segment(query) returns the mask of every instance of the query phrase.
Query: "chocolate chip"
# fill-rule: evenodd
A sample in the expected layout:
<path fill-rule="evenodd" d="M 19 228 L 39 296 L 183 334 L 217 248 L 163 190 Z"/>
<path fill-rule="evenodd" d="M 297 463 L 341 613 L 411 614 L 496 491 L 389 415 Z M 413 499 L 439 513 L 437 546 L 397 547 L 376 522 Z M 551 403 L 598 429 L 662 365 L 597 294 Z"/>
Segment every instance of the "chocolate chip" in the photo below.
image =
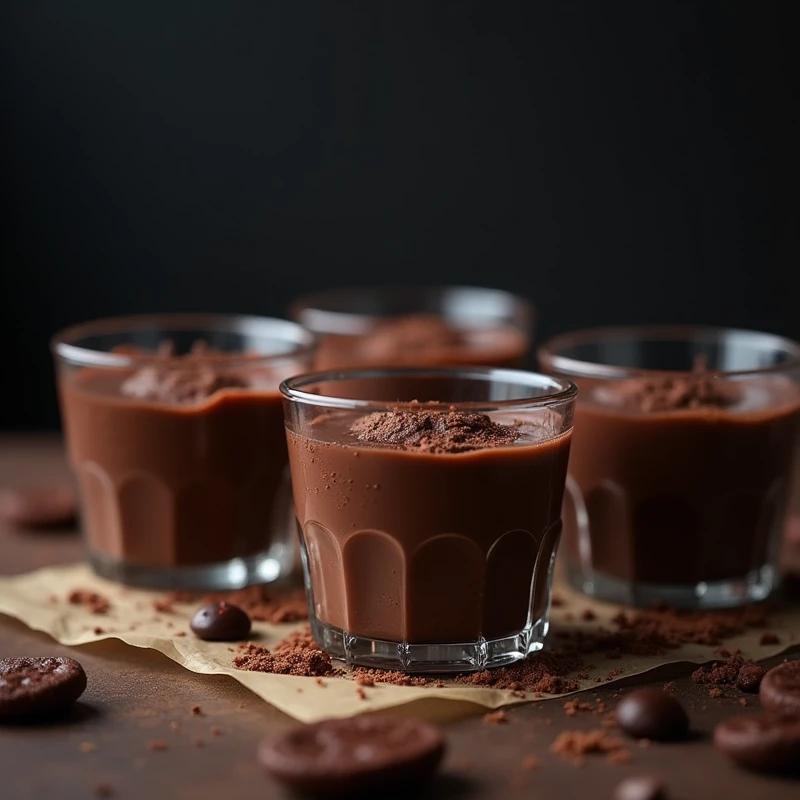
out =
<path fill-rule="evenodd" d="M 762 680 L 767 671 L 764 667 L 756 664 L 744 664 L 739 671 L 736 682 L 737 688 L 743 692 L 752 693 L 757 693 Z"/>
<path fill-rule="evenodd" d="M 800 659 L 783 663 L 766 672 L 761 683 L 759 694 L 762 705 L 768 710 L 780 714 L 789 714 L 800 715 Z"/>
<path fill-rule="evenodd" d="M 251 621 L 247 613 L 237 606 L 221 601 L 201 608 L 193 617 L 190 627 L 198 638 L 210 641 L 234 641 L 246 638 L 251 631 Z"/>
<path fill-rule="evenodd" d="M 616 709 L 616 721 L 620 728 L 629 735 L 636 738 L 644 738 L 661 741 L 683 738 L 688 733 L 689 722 L 686 712 L 678 701 L 672 696 L 662 691 L 654 689 L 642 689 L 630 693 L 619 702 Z"/>
<path fill-rule="evenodd" d="M 265 770 L 277 780 L 295 790 L 319 795 L 347 797 L 371 790 L 379 797 L 389 787 L 419 783 L 432 777 L 443 756 L 445 748 L 443 736 L 436 726 L 421 720 L 374 716 L 366 717 L 361 716 L 306 725 L 277 733 L 263 742 L 259 751 L 259 759 Z"/>
<path fill-rule="evenodd" d="M 658 778 L 654 776 L 645 775 L 627 778 L 618 784 L 614 791 L 613 796 L 614 800 L 667 800 L 666 788 L 663 782 Z"/>
<path fill-rule="evenodd" d="M 61 711 L 72 705 L 85 690 L 87 683 L 85 672 L 79 663 L 70 658 L 52 657 L 48 658 L 9 658 L 0 660 L 0 719 L 18 718 L 45 715 Z"/>
<path fill-rule="evenodd" d="M 714 742 L 717 748 L 742 766 L 761 771 L 787 772 L 800 770 L 800 716 L 760 714 L 758 715 L 733 717 L 717 725 L 714 731 Z"/>
<path fill-rule="evenodd" d="M 45 528 L 70 525 L 75 522 L 77 511 L 77 501 L 73 490 L 65 486 L 41 486 L 35 487 L 0 490 L 0 521 L 21 528 Z"/>

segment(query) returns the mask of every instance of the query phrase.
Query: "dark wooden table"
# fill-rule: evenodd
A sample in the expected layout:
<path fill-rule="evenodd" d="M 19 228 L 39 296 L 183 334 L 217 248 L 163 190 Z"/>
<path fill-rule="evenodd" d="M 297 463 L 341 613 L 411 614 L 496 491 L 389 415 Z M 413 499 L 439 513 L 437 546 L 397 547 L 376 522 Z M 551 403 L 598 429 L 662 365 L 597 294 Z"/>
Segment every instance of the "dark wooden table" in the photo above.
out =
<path fill-rule="evenodd" d="M 295 723 L 225 676 L 201 676 L 186 671 L 160 654 L 108 641 L 78 648 L 64 647 L 8 618 L 0 617 L 0 655 L 68 655 L 81 661 L 89 677 L 89 686 L 74 714 L 59 724 L 0 726 L 0 796 L 1 800 L 91 798 L 98 783 L 109 782 L 118 798 L 174 798 L 247 800 L 285 797 L 284 793 L 259 771 L 254 754 L 258 742 L 267 732 Z M 683 672 L 677 682 L 696 734 L 690 742 L 641 748 L 632 745 L 633 761 L 625 766 L 610 764 L 601 756 L 590 756 L 581 769 L 550 755 L 547 750 L 559 731 L 597 728 L 600 718 L 585 712 L 569 717 L 558 699 L 512 709 L 505 725 L 484 725 L 481 714 L 454 717 L 447 702 L 440 706 L 450 745 L 443 772 L 429 792 L 432 798 L 611 798 L 614 786 L 626 776 L 642 773 L 658 774 L 666 780 L 673 798 L 707 800 L 714 798 L 799 798 L 800 783 L 752 774 L 736 768 L 713 749 L 709 738 L 715 722 L 742 710 L 736 699 L 712 699 Z M 1 437 L 0 442 L 0 485 L 23 485 L 65 479 L 66 471 L 60 442 L 52 437 Z M 75 532 L 27 533 L 0 528 L 0 574 L 12 574 L 47 565 L 77 561 L 83 556 L 79 539 Z M 586 694 L 589 700 L 599 696 L 612 706 L 619 684 Z M 534 770 L 522 769 L 525 757 L 538 756 L 542 766 Z M 153 753 L 146 744 L 153 739 L 164 739 L 168 749 Z M 664 672 L 639 683 L 659 686 L 671 675 Z M 191 716 L 194 703 L 202 706 L 204 716 Z M 84 743 L 92 743 L 94 752 L 82 752 Z M 202 749 L 192 743 L 198 737 L 206 742 Z M 213 737 L 212 726 L 222 731 Z"/>

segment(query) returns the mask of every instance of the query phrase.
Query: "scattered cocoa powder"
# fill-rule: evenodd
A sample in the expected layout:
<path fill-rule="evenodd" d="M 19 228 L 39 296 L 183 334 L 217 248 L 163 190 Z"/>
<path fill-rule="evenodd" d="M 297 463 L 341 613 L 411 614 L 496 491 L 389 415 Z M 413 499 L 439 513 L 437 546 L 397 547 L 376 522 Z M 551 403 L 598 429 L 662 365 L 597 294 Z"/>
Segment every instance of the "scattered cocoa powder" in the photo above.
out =
<path fill-rule="evenodd" d="M 192 716 L 201 716 L 202 714 L 202 710 L 200 706 L 196 704 L 191 707 L 190 711 Z"/>
<path fill-rule="evenodd" d="M 153 752 L 157 752 L 164 751 L 168 749 L 167 743 L 161 739 L 152 739 L 147 742 L 147 748 Z"/>
<path fill-rule="evenodd" d="M 243 670 L 311 677 L 316 676 L 331 675 L 335 672 L 328 654 L 316 646 L 310 647 L 304 643 L 294 644 L 283 642 L 272 652 L 260 645 L 249 642 L 233 659 L 233 666 Z"/>
<path fill-rule="evenodd" d="M 538 653 L 535 657 L 524 660 L 511 665 L 469 674 L 456 676 L 455 683 L 515 691 L 538 692 L 549 694 L 562 694 L 577 690 L 579 686 L 578 682 L 569 676 L 585 666 L 583 660 L 573 654 L 554 651 Z"/>
<path fill-rule="evenodd" d="M 367 696 L 364 690 L 359 686 L 357 686 L 356 691 L 356 696 L 362 701 L 367 699 Z"/>
<path fill-rule="evenodd" d="M 580 616 L 581 620 L 586 621 L 593 621 L 596 619 L 596 615 L 594 611 L 588 608 L 587 608 L 582 611 Z"/>
<path fill-rule="evenodd" d="M 327 686 L 327 682 L 322 679 L 323 678 L 317 677 L 315 680 L 316 684 L 322 688 L 328 687 Z M 300 689 L 298 689 L 299 692 L 303 691 Z"/>
<path fill-rule="evenodd" d="M 771 632 L 764 632 L 761 636 L 759 640 L 759 645 L 764 646 L 775 645 L 780 644 L 780 638 L 775 634 Z"/>
<path fill-rule="evenodd" d="M 713 698 L 719 698 L 723 696 L 722 690 L 717 686 L 713 686 L 708 692 L 709 696 Z"/>
<path fill-rule="evenodd" d="M 550 747 L 550 752 L 577 766 L 582 766 L 585 762 L 585 755 L 593 753 L 605 753 L 616 763 L 626 763 L 630 758 L 630 754 L 622 740 L 609 734 L 603 729 L 587 731 L 564 731 L 558 735 Z M 626 752 L 627 756 L 619 755 Z"/>
<path fill-rule="evenodd" d="M 678 689 L 677 683 L 674 681 L 670 681 L 663 684 L 662 690 L 666 693 L 673 694 L 677 693 Z"/>
<path fill-rule="evenodd" d="M 529 755 L 522 760 L 521 767 L 524 770 L 531 770 L 539 768 L 541 766 L 541 762 L 538 757 L 533 755 Z"/>
<path fill-rule="evenodd" d="M 485 714 L 483 718 L 483 723 L 485 724 L 496 725 L 503 724 L 508 722 L 508 715 L 504 710 L 500 709 Z"/>
<path fill-rule="evenodd" d="M 735 685 L 739 672 L 745 661 L 739 653 L 735 653 L 725 662 L 716 662 L 710 666 L 703 666 L 694 671 L 691 676 L 692 680 L 701 684 L 707 684 L 716 686 L 725 685 Z"/>
<path fill-rule="evenodd" d="M 362 686 L 373 686 L 380 683 L 401 686 L 407 686 L 422 687 L 430 685 L 429 679 L 418 675 L 412 675 L 398 671 L 361 668 L 355 668 L 344 676 L 352 679 Z"/>
<path fill-rule="evenodd" d="M 218 737 L 222 735 L 222 729 L 216 726 L 212 726 L 210 729 L 210 734 L 214 737 Z"/>
<path fill-rule="evenodd" d="M 96 635 L 102 635 L 105 633 L 105 629 L 103 627 L 97 626 L 93 628 L 93 634 Z"/>
<path fill-rule="evenodd" d="M 80 748 L 81 752 L 88 754 L 96 751 L 96 746 L 93 742 L 87 741 L 81 743 Z"/>
<path fill-rule="evenodd" d="M 70 592 L 67 598 L 68 602 L 73 605 L 81 605 L 90 613 L 99 615 L 103 615 L 107 613 L 111 606 L 110 601 L 103 596 L 93 591 L 81 589 L 77 589 Z"/>
<path fill-rule="evenodd" d="M 96 798 L 110 798 L 114 796 L 114 787 L 108 782 L 103 781 L 95 784 L 93 788 L 93 793 Z"/>
<path fill-rule="evenodd" d="M 201 738 L 195 738 L 193 741 L 193 745 L 196 747 L 200 748 L 204 747 L 205 743 L 204 742 Z"/>

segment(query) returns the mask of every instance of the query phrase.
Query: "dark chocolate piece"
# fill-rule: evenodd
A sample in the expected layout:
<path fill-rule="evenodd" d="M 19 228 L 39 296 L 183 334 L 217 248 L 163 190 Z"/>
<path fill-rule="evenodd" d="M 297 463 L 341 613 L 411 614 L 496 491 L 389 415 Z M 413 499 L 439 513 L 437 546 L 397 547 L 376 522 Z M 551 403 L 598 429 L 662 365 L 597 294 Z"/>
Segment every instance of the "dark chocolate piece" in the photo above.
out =
<path fill-rule="evenodd" d="M 220 601 L 206 606 L 197 611 L 191 622 L 191 629 L 199 639 L 211 641 L 231 641 L 242 640 L 249 635 L 251 628 L 251 620 L 247 613 L 237 606 L 224 601 Z"/>
<path fill-rule="evenodd" d="M 755 770 L 780 772 L 800 770 L 800 716 L 761 714 L 756 715 L 734 717 L 717 725 L 714 731 L 714 742 L 717 748 L 742 766 Z"/>
<path fill-rule="evenodd" d="M 660 690 L 652 689 L 642 689 L 630 693 L 619 702 L 616 709 L 616 721 L 620 728 L 629 735 L 636 738 L 644 738 L 662 741 L 684 738 L 688 731 L 689 721 L 686 712 L 676 698 Z"/>
<path fill-rule="evenodd" d="M 328 796 L 350 796 L 368 791 L 381 792 L 401 784 L 419 783 L 432 777 L 444 754 L 445 746 L 441 732 L 436 726 L 421 720 L 372 716 L 323 721 L 280 732 L 264 740 L 259 751 L 259 759 L 265 770 L 277 780 L 294 790 Z"/>
<path fill-rule="evenodd" d="M 800 659 L 783 663 L 768 671 L 762 679 L 759 694 L 761 702 L 765 709 L 780 714 L 789 714 L 800 715 Z"/>
<path fill-rule="evenodd" d="M 39 487 L 21 488 L 0 490 L 0 521 L 22 528 L 46 528 L 74 524 L 77 513 L 77 499 L 73 490 L 66 486 L 43 486 Z"/>
<path fill-rule="evenodd" d="M 16 658 L 0 659 L 0 719 L 9 719 L 42 716 L 65 710 L 77 700 L 86 688 L 87 678 L 82 666 L 73 659 L 62 657 Z"/>
<path fill-rule="evenodd" d="M 759 692 L 760 685 L 764 676 L 767 672 L 766 668 L 756 664 L 744 664 L 740 669 L 737 677 L 736 684 L 737 688 L 741 691 L 754 694 Z"/>
<path fill-rule="evenodd" d="M 628 778 L 619 783 L 615 789 L 613 796 L 614 800 L 667 800 L 666 786 L 657 776 L 643 775 Z"/>

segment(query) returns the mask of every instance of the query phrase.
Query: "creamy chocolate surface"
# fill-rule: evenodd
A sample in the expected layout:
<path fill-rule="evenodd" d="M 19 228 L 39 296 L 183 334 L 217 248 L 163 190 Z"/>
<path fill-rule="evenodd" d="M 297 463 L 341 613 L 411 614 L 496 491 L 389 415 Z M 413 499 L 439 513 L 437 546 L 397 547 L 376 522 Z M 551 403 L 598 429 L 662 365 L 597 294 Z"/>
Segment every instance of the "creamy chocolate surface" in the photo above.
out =
<path fill-rule="evenodd" d="M 284 490 L 287 456 L 281 399 L 277 391 L 277 378 L 262 367 L 228 369 L 225 358 L 204 359 L 196 352 L 177 359 L 157 355 L 138 369 L 84 369 L 60 378 L 60 395 L 70 457 L 81 491 L 89 550 L 103 559 L 144 566 L 175 567 L 204 565 L 257 554 L 267 549 L 272 540 L 278 497 Z"/>
<path fill-rule="evenodd" d="M 310 436 L 287 432 L 297 515 L 302 529 L 317 616 L 328 625 L 367 638 L 416 643 L 474 642 L 481 636 L 494 639 L 522 631 L 529 617 L 539 619 L 547 608 L 549 569 L 560 531 L 560 513 L 571 434 L 553 437 L 552 419 L 538 414 L 505 426 L 481 414 L 423 409 L 406 408 L 364 416 L 354 412 L 338 412 L 315 419 Z"/>
<path fill-rule="evenodd" d="M 793 459 L 800 431 L 800 394 L 792 382 L 779 376 L 728 380 L 699 372 L 682 377 L 660 377 L 617 382 L 581 380 L 569 474 L 580 491 L 588 520 L 588 534 L 581 548 L 574 501 L 568 498 L 565 513 L 565 543 L 570 561 L 578 563 L 579 553 L 590 554 L 591 565 L 599 574 L 636 582 L 681 585 L 741 578 L 773 561 L 772 551 L 784 521 Z"/>

